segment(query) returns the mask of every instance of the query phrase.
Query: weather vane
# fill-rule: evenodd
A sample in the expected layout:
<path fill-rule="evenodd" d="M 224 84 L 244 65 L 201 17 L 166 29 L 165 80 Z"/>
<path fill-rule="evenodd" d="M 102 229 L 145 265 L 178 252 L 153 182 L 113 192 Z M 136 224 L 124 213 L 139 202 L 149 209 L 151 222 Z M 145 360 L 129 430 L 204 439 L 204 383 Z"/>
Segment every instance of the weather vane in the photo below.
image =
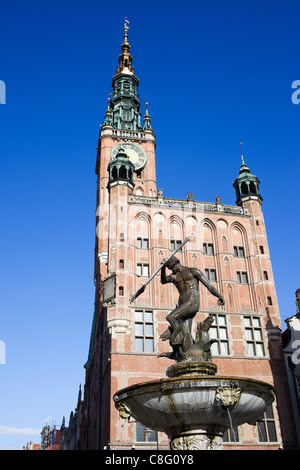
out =
<path fill-rule="evenodd" d="M 125 16 L 125 20 L 124 27 L 126 33 L 129 28 L 128 24 L 129 24 L 131 23 L 127 20 L 127 16 Z"/>

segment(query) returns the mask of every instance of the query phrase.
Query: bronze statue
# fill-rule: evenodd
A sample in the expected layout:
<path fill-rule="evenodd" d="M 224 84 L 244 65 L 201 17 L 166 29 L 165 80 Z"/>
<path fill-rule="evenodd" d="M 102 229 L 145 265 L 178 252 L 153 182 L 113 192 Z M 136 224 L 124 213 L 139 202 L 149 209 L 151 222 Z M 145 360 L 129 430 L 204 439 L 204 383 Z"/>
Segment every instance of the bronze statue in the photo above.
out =
<path fill-rule="evenodd" d="M 176 286 L 179 293 L 179 301 L 177 307 L 168 314 L 166 318 L 170 325 L 168 329 L 160 336 L 163 341 L 169 340 L 173 349 L 173 353 L 164 353 L 159 356 L 163 356 L 177 359 L 180 355 L 184 357 L 186 352 L 191 350 L 192 346 L 196 351 L 195 342 L 197 345 L 197 337 L 194 343 L 191 332 L 192 328 L 192 322 L 200 307 L 199 281 L 215 296 L 218 297 L 218 305 L 224 305 L 225 303 L 222 296 L 206 278 L 202 272 L 196 268 L 191 268 L 182 266 L 178 258 L 174 257 L 165 261 L 161 270 L 161 284 L 172 283 Z M 166 276 L 166 268 L 170 269 L 172 273 Z M 210 317 L 208 321 L 208 330 L 212 322 Z"/>

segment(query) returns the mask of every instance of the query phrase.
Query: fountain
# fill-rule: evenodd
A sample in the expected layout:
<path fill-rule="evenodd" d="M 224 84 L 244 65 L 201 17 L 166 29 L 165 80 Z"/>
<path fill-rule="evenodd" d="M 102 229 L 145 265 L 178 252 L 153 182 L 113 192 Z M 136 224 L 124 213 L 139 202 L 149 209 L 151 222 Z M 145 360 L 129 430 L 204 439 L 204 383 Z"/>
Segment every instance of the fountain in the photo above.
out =
<path fill-rule="evenodd" d="M 133 385 L 118 391 L 114 396 L 115 405 L 123 419 L 132 418 L 148 428 L 166 433 L 170 440 L 170 449 L 175 450 L 222 450 L 222 437 L 225 431 L 246 423 L 255 423 L 262 415 L 267 406 L 274 401 L 274 389 L 270 384 L 254 379 L 217 375 L 217 366 L 212 361 L 211 346 L 214 341 L 209 338 L 209 330 L 214 318 L 210 314 L 204 321 L 197 323 L 197 332 L 194 340 L 192 333 L 192 322 L 199 308 L 199 282 L 203 283 L 211 293 L 218 298 L 218 305 L 224 305 L 223 298 L 198 269 L 183 267 L 174 255 L 163 262 L 161 268 L 161 283 L 174 282 L 180 294 L 178 306 L 167 317 L 169 328 L 160 336 L 163 341 L 168 340 L 173 351 L 159 355 L 177 361 L 166 370 L 167 377 Z M 172 271 L 172 275 L 166 276 L 166 266 Z"/>

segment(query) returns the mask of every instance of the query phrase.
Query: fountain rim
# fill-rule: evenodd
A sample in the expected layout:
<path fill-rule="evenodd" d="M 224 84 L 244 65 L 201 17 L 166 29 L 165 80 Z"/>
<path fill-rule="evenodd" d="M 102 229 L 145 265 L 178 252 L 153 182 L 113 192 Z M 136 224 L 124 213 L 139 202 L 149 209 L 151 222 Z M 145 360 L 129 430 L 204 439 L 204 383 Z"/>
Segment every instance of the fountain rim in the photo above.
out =
<path fill-rule="evenodd" d="M 248 385 L 248 387 L 257 389 L 261 387 L 265 389 L 269 388 L 271 394 L 275 395 L 275 389 L 273 385 L 267 382 L 260 380 L 246 377 L 218 375 L 212 376 L 197 374 L 188 374 L 170 378 L 164 378 L 133 384 L 119 390 L 113 395 L 113 399 L 116 403 L 126 397 L 139 394 L 161 390 L 163 392 L 167 392 L 176 389 L 180 390 L 186 384 L 188 388 L 193 388 L 193 383 L 195 387 L 199 387 L 199 382 L 205 382 L 203 388 L 208 387 L 206 388 L 212 387 L 216 383 L 220 386 L 226 386 L 226 384 L 220 384 L 222 381 L 228 384 L 233 384 L 238 383 L 239 387 L 244 388 Z M 144 389 L 148 387 L 148 391 Z"/>

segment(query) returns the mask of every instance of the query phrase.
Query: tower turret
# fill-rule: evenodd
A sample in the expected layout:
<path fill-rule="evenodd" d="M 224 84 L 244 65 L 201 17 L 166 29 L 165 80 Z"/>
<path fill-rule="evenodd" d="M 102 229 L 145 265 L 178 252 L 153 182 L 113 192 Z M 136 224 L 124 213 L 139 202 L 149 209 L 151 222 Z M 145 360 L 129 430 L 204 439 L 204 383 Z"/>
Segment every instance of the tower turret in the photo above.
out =
<path fill-rule="evenodd" d="M 108 185 L 108 189 L 117 184 L 121 184 L 126 185 L 133 191 L 135 185 L 133 181 L 134 168 L 135 168 L 134 164 L 132 163 L 122 147 L 118 151 L 118 152 L 115 158 L 108 164 L 109 180 Z"/>
<path fill-rule="evenodd" d="M 148 111 L 148 101 L 147 99 L 146 106 L 146 110 L 145 115 L 143 119 L 144 126 L 143 127 L 144 130 L 153 130 L 151 123 L 151 119 L 149 114 Z"/>
<path fill-rule="evenodd" d="M 235 188 L 237 197 L 236 204 L 241 205 L 246 201 L 252 199 L 258 200 L 261 204 L 263 199 L 261 196 L 259 187 L 260 181 L 256 175 L 251 174 L 250 170 L 244 161 L 244 157 L 242 151 L 240 147 L 241 153 L 242 164 L 239 173 L 239 175 L 233 183 L 233 187 Z"/>

